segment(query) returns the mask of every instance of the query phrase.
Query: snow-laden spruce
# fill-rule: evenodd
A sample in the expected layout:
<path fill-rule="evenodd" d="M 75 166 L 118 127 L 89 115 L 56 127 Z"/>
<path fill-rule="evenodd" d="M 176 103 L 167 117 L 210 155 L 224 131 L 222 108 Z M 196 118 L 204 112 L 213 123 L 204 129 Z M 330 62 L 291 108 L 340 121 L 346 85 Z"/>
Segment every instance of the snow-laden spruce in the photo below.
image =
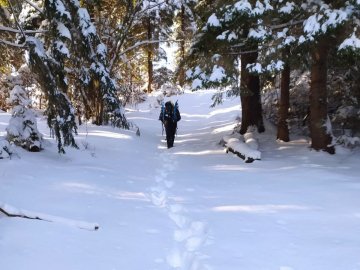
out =
<path fill-rule="evenodd" d="M 15 145 L 20 146 L 30 151 L 35 152 L 40 151 L 41 147 L 42 137 L 37 127 L 37 123 L 35 115 L 33 111 L 29 106 L 30 102 L 28 94 L 24 88 L 18 85 L 16 85 L 12 90 L 9 97 L 8 102 L 12 107 L 12 116 L 6 129 L 7 133 L 7 140 Z"/>

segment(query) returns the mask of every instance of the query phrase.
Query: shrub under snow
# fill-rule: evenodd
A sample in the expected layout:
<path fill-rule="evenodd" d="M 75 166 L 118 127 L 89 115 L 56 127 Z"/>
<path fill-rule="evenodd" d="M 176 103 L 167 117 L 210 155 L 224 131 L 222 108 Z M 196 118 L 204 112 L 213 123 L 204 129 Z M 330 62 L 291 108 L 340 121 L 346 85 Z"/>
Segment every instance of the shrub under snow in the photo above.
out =
<path fill-rule="evenodd" d="M 8 158 L 10 157 L 12 153 L 10 148 L 11 148 L 9 143 L 7 142 L 9 141 L 4 140 L 0 140 L 0 159 Z"/>
<path fill-rule="evenodd" d="M 6 128 L 7 132 L 7 140 L 30 151 L 35 152 L 40 151 L 42 138 L 37 128 L 37 124 L 35 115 L 33 111 L 29 107 L 30 102 L 27 94 L 25 89 L 20 86 L 16 85 L 12 90 L 9 98 L 7 102 L 13 106 L 12 111 L 12 116 L 9 122 L 9 126 Z"/>

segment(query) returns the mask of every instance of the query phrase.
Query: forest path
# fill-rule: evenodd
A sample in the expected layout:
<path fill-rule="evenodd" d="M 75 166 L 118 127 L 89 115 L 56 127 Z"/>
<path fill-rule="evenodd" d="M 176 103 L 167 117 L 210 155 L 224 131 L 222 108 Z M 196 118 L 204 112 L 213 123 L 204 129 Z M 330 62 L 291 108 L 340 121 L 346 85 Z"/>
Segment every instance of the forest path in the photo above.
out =
<path fill-rule="evenodd" d="M 167 264 L 173 269 L 195 270 L 209 268 L 205 261 L 209 256 L 201 250 L 211 242 L 212 237 L 209 233 L 209 225 L 207 221 L 203 219 L 199 219 L 188 212 L 199 207 L 195 205 L 188 205 L 189 197 L 184 195 L 181 190 L 184 190 L 194 195 L 198 193 L 196 188 L 188 185 L 189 176 L 196 181 L 197 171 L 202 169 L 195 166 L 188 168 L 187 165 L 179 165 L 179 162 L 183 163 L 190 159 L 195 165 L 198 161 L 197 156 L 212 152 L 218 154 L 223 154 L 223 150 L 216 145 L 216 141 L 220 141 L 221 137 L 221 129 L 230 130 L 233 126 L 233 119 L 230 118 L 219 109 L 219 115 L 218 116 L 215 109 L 210 108 L 208 103 L 203 103 L 202 98 L 197 95 L 185 95 L 178 98 L 182 119 L 178 124 L 178 130 L 175 142 L 175 147 L 170 149 L 166 148 L 165 134 L 163 134 L 159 142 L 155 156 L 156 163 L 159 164 L 153 179 L 154 185 L 150 188 L 149 197 L 153 205 L 162 210 L 172 222 L 173 226 L 173 243 L 166 257 Z M 154 131 L 152 141 L 159 137 L 159 133 Z M 238 109 L 236 105 L 232 109 L 235 115 Z M 217 133 L 216 129 L 218 129 L 218 139 L 213 140 Z M 148 133 L 153 127 L 149 126 L 146 130 Z M 174 103 L 176 98 L 170 98 Z M 190 158 L 195 156 L 195 159 Z"/>
<path fill-rule="evenodd" d="M 201 246 L 205 243 L 207 236 L 206 224 L 202 221 L 194 220 L 187 215 L 187 209 L 182 203 L 177 201 L 175 196 L 173 187 L 177 184 L 172 181 L 172 174 L 176 173 L 177 167 L 176 157 L 170 153 L 162 153 L 157 158 L 162 166 L 156 170 L 155 182 L 154 186 L 150 188 L 150 194 L 151 202 L 157 207 L 162 209 L 173 224 L 173 243 L 166 257 L 167 264 L 173 269 L 200 269 L 202 255 L 200 254 Z"/>

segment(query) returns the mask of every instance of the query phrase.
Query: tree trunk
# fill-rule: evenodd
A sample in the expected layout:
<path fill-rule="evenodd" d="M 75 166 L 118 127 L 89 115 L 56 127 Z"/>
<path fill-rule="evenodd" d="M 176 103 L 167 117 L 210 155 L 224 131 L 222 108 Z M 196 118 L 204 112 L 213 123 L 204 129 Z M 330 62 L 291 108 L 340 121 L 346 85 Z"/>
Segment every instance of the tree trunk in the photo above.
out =
<path fill-rule="evenodd" d="M 287 120 L 288 120 L 289 101 L 290 77 L 290 66 L 286 63 L 282 72 L 281 71 L 280 100 L 280 105 L 278 113 L 279 115 L 277 130 L 277 139 L 287 142 L 289 141 L 289 132 Z"/>
<path fill-rule="evenodd" d="M 153 54 L 152 49 L 153 51 L 153 46 L 151 43 L 148 48 L 147 54 L 147 58 L 148 76 L 148 81 L 147 92 L 150 93 L 152 92 L 153 72 Z M 149 16 L 148 21 L 148 29 L 147 37 L 149 41 L 152 39 L 152 30 L 151 19 Z"/>
<path fill-rule="evenodd" d="M 103 110 L 102 112 L 103 105 L 103 101 L 101 93 L 100 84 L 99 80 L 94 78 L 91 83 L 91 87 L 89 87 L 89 93 L 91 93 L 91 101 L 92 105 L 91 109 L 91 113 L 93 120 L 93 124 L 98 125 L 102 125 L 103 123 Z"/>
<path fill-rule="evenodd" d="M 329 50 L 329 40 L 325 38 L 321 38 L 319 42 L 315 46 L 312 52 L 311 82 L 310 85 L 310 133 L 312 142 L 311 147 L 316 150 L 324 150 L 331 154 L 335 153 L 334 145 L 331 145 L 332 141 L 331 132 L 329 125 L 327 125 L 328 121 L 327 108 L 327 58 Z"/>
<path fill-rule="evenodd" d="M 184 68 L 185 50 L 185 7 L 183 4 L 181 7 L 181 13 L 180 17 L 181 23 L 181 28 L 180 55 L 180 63 L 178 75 L 178 81 L 180 86 L 183 87 L 185 83 L 185 72 Z"/>
<path fill-rule="evenodd" d="M 260 81 L 259 76 L 254 74 L 250 74 L 246 67 L 249 64 L 257 62 L 258 52 L 252 52 L 241 55 L 241 74 L 240 91 L 242 110 L 242 120 L 240 132 L 241 134 L 245 134 L 250 126 L 256 126 L 259 132 L 264 132 L 265 130 L 262 115 L 262 109 L 260 93 Z M 251 48 L 251 50 L 255 48 Z"/>

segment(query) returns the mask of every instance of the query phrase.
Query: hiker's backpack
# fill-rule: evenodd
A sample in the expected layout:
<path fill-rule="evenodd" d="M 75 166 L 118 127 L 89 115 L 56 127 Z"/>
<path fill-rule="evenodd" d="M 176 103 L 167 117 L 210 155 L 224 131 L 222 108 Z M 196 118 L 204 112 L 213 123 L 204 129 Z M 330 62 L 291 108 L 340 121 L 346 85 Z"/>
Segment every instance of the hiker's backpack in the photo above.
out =
<path fill-rule="evenodd" d="M 180 121 L 181 118 L 178 107 L 178 102 L 175 103 L 175 106 L 171 101 L 167 101 L 164 105 L 164 103 L 162 104 L 161 113 L 162 119 L 159 119 L 163 121 L 166 120 L 170 120 L 174 122 L 176 122 Z"/>

